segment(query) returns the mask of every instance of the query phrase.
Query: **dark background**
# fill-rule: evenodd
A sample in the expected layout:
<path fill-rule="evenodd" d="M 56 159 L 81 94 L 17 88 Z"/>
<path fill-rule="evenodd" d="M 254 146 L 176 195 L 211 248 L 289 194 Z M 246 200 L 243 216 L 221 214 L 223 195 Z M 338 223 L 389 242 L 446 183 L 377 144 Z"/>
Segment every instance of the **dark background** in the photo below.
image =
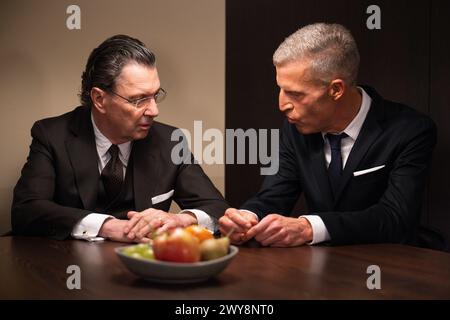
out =
<path fill-rule="evenodd" d="M 422 222 L 438 229 L 450 238 L 450 216 L 448 210 L 448 203 L 450 195 L 450 170 L 446 160 L 450 158 L 450 112 L 449 108 L 450 94 L 450 37 L 449 33 L 450 1 L 443 0 L 423 1 L 371 1 L 349 0 L 330 1 L 322 0 L 304 1 L 298 0 L 226 0 L 226 128 L 241 128 L 245 130 L 251 128 L 280 128 L 283 118 L 278 109 L 278 90 L 275 79 L 275 70 L 272 64 L 272 55 L 280 43 L 289 35 L 301 27 L 314 22 L 331 22 L 343 24 L 351 31 L 359 47 L 361 59 L 358 83 L 371 85 L 386 99 L 404 103 L 431 116 L 438 126 L 438 142 L 433 158 L 433 164 L 424 200 Z M 259 165 L 241 165 L 226 165 L 225 178 L 225 191 L 227 200 L 236 208 L 258 191 L 264 176 L 260 176 Z M 368 30 L 366 20 L 371 15 L 366 13 L 367 6 L 377 4 L 381 10 L 381 30 Z M 301 198 L 293 216 L 306 209 Z"/>

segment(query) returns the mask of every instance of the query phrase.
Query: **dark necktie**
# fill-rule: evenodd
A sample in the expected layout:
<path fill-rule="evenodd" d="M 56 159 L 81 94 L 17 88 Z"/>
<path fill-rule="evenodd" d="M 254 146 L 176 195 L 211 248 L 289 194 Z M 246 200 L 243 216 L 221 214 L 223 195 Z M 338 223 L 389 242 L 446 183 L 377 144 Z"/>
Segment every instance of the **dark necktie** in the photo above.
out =
<path fill-rule="evenodd" d="M 108 151 L 111 156 L 111 158 L 103 170 L 101 176 L 106 193 L 109 199 L 112 200 L 116 198 L 120 191 L 122 186 L 123 180 L 123 165 L 119 158 L 119 150 L 118 146 L 113 144 Z"/>
<path fill-rule="evenodd" d="M 331 161 L 328 168 L 328 173 L 330 181 L 334 196 L 336 195 L 337 189 L 339 185 L 342 172 L 342 167 L 341 142 L 342 139 L 348 136 L 344 133 L 338 135 L 330 134 L 325 134 L 329 142 L 331 150 Z"/>

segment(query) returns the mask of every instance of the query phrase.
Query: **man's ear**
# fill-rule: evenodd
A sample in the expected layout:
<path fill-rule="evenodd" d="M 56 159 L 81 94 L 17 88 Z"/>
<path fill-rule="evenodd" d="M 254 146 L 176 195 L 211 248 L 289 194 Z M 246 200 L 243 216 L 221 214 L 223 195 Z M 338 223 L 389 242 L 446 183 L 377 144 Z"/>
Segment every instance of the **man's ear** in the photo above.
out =
<path fill-rule="evenodd" d="M 106 92 L 96 87 L 93 87 L 90 92 L 91 99 L 93 107 L 94 108 L 99 112 L 103 114 L 106 113 L 105 106 Z"/>
<path fill-rule="evenodd" d="M 334 79 L 336 80 L 332 80 L 329 87 L 329 94 L 331 98 L 335 101 L 339 100 L 343 95 L 346 89 L 345 82 L 341 79 Z"/>

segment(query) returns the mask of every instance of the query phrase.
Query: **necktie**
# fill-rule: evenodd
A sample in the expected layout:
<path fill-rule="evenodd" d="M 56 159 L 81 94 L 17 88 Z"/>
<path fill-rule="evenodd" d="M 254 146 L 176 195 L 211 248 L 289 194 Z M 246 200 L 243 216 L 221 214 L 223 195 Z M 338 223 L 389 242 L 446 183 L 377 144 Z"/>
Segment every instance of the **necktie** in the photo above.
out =
<path fill-rule="evenodd" d="M 101 174 L 102 181 L 107 195 L 110 200 L 115 199 L 119 193 L 121 189 L 123 181 L 123 167 L 122 163 L 119 158 L 119 150 L 118 146 L 113 144 L 108 151 L 111 154 L 111 158 L 103 170 Z"/>
<path fill-rule="evenodd" d="M 345 133 L 337 135 L 331 134 L 325 134 L 329 142 L 331 150 L 331 161 L 328 168 L 328 172 L 329 178 L 334 195 L 336 195 L 342 173 L 342 169 L 343 165 L 342 166 L 341 144 L 341 140 L 347 136 Z"/>

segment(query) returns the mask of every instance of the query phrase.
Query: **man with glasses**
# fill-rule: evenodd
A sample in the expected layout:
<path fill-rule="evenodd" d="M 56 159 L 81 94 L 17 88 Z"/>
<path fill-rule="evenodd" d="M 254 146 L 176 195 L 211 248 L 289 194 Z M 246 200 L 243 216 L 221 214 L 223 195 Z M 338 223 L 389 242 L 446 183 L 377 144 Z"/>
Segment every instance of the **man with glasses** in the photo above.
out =
<path fill-rule="evenodd" d="M 82 106 L 61 116 L 42 120 L 35 123 L 31 131 L 33 138 L 28 158 L 14 192 L 12 208 L 12 225 L 14 234 L 46 236 L 58 239 L 74 238 L 92 241 L 107 239 L 125 242 L 148 242 L 153 232 L 162 232 L 170 228 L 199 224 L 213 231 L 217 220 L 228 206 L 219 192 L 197 164 L 175 164 L 171 158 L 171 151 L 176 142 L 171 142 L 171 134 L 176 128 L 154 121 L 158 113 L 158 104 L 164 100 L 166 92 L 161 86 L 155 62 L 155 55 L 140 41 L 125 35 L 117 35 L 106 40 L 91 53 L 82 77 L 81 100 Z M 183 209 L 179 214 L 168 213 L 172 199 Z"/>

